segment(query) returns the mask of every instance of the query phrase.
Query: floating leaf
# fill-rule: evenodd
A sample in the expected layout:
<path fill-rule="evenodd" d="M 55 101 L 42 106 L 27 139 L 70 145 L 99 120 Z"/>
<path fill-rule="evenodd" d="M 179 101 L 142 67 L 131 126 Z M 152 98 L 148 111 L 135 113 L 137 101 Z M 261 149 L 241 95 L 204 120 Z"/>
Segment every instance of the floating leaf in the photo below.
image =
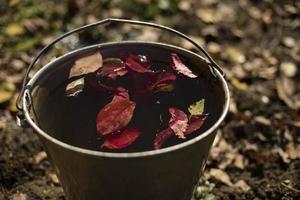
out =
<path fill-rule="evenodd" d="M 197 76 L 184 64 L 183 63 L 179 57 L 176 53 L 171 53 L 172 65 L 170 65 L 174 68 L 173 69 L 179 73 L 183 74 L 191 78 L 196 78 Z"/>
<path fill-rule="evenodd" d="M 174 88 L 174 84 L 161 84 L 157 85 L 156 93 L 157 92 L 172 92 L 173 91 L 175 87 Z"/>
<path fill-rule="evenodd" d="M 125 60 L 125 63 L 128 68 L 136 72 L 142 73 L 151 72 L 153 71 L 149 69 L 151 67 L 146 59 L 146 58 L 141 59 L 141 57 L 130 54 Z"/>
<path fill-rule="evenodd" d="M 200 128 L 203 124 L 208 115 L 209 114 L 205 114 L 203 115 L 195 116 L 191 116 L 191 119 L 190 117 L 188 128 L 186 130 L 185 135 L 187 135 L 191 133 L 192 133 Z"/>
<path fill-rule="evenodd" d="M 71 67 L 69 75 L 69 78 L 77 76 L 79 76 L 95 72 L 96 71 L 100 68 L 101 68 L 103 63 L 102 58 L 102 56 L 99 51 L 96 51 L 96 52 L 86 55 L 76 60 L 75 61 L 74 65 Z"/>
<path fill-rule="evenodd" d="M 129 123 L 133 115 L 133 112 L 135 108 L 135 102 L 129 100 L 128 96 L 128 92 L 126 91 L 126 96 L 115 95 L 111 102 L 104 106 L 99 112 L 97 116 L 97 120 L 96 123 L 97 127 L 97 131 L 103 135 L 105 135 L 123 128 Z M 123 94 L 124 95 L 125 91 Z"/>
<path fill-rule="evenodd" d="M 76 96 L 83 91 L 84 85 L 84 79 L 82 76 L 82 78 L 75 80 L 69 83 L 66 87 L 65 94 L 68 96 L 72 96 L 72 97 Z"/>
<path fill-rule="evenodd" d="M 103 60 L 103 65 L 97 73 L 98 76 L 107 77 L 108 77 L 114 80 L 118 77 L 116 76 L 122 76 L 124 75 L 128 72 L 124 63 L 121 59 L 115 58 L 107 58 Z"/>
<path fill-rule="evenodd" d="M 205 99 L 202 99 L 198 101 L 189 106 L 189 108 L 188 109 L 191 115 L 201 115 L 204 111 L 204 109 Z"/>
<path fill-rule="evenodd" d="M 176 108 L 172 107 L 170 109 L 169 107 L 169 112 L 171 115 L 170 121 L 169 122 L 169 126 L 174 132 L 178 137 L 183 139 L 185 138 L 184 134 L 187 128 L 188 124 L 188 118 L 186 114 L 182 111 Z"/>
<path fill-rule="evenodd" d="M 176 80 L 176 76 L 173 73 L 169 72 L 156 72 L 151 74 L 147 85 L 146 85 L 148 88 L 148 90 L 160 90 L 160 88 L 164 87 L 166 83 L 170 83 L 168 82 Z"/>
<path fill-rule="evenodd" d="M 154 140 L 154 149 L 160 149 L 163 143 L 169 138 L 173 135 L 174 135 L 174 133 L 172 129 L 168 127 L 168 128 L 165 129 L 161 131 L 157 134 L 156 135 L 155 139 Z"/>
<path fill-rule="evenodd" d="M 108 136 L 107 138 L 101 146 L 102 148 L 115 149 L 120 149 L 128 147 L 131 144 L 137 139 L 140 135 L 141 134 L 139 130 L 132 128 L 128 128 L 130 127 L 126 128 L 120 132 L 118 133 L 114 133 Z"/>

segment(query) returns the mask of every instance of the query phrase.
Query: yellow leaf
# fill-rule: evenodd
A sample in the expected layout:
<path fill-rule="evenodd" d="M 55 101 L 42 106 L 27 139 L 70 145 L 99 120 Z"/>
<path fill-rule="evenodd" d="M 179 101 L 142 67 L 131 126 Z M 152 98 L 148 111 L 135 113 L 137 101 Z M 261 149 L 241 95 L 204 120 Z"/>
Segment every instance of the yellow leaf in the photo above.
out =
<path fill-rule="evenodd" d="M 241 82 L 237 79 L 233 78 L 232 80 L 231 78 L 231 83 L 233 86 L 234 87 L 240 90 L 246 90 L 248 87 L 249 86 L 245 83 Z"/>
<path fill-rule="evenodd" d="M 198 101 L 189 106 L 189 108 L 188 109 L 192 116 L 193 115 L 201 115 L 204 111 L 204 109 L 205 99 L 202 99 Z"/>
<path fill-rule="evenodd" d="M 15 23 L 11 24 L 10 24 L 6 27 L 5 32 L 7 35 L 12 36 L 16 36 L 24 34 L 25 32 L 24 28 L 20 25 Z"/>
<path fill-rule="evenodd" d="M 7 82 L 4 82 L 0 83 L 0 104 L 8 101 L 13 97 L 13 94 L 15 89 L 15 85 L 11 83 Z"/>

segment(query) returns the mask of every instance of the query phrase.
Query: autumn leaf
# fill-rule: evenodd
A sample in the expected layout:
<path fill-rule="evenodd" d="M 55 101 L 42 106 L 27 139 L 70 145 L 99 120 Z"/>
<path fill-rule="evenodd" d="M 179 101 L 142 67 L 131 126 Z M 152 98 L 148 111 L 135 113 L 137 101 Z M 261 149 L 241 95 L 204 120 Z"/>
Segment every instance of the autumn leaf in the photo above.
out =
<path fill-rule="evenodd" d="M 154 140 L 154 149 L 160 149 L 163 143 L 173 135 L 174 135 L 174 134 L 173 130 L 169 127 L 161 131 L 157 134 L 156 135 L 155 139 Z"/>
<path fill-rule="evenodd" d="M 72 97 L 76 96 L 83 91 L 84 85 L 84 79 L 82 76 L 82 78 L 75 80 L 69 83 L 66 87 L 66 88 L 65 92 L 66 96 L 72 96 Z"/>
<path fill-rule="evenodd" d="M 191 115 L 201 115 L 204 111 L 204 109 L 205 99 L 202 99 L 198 101 L 189 106 L 188 111 L 189 111 Z"/>
<path fill-rule="evenodd" d="M 95 72 L 96 71 L 100 68 L 101 68 L 103 63 L 102 58 L 102 56 L 99 51 L 96 51 L 83 57 L 76 59 L 73 66 L 71 68 L 69 74 L 69 78 L 83 75 Z"/>
<path fill-rule="evenodd" d="M 208 114 L 203 114 L 205 115 L 191 116 L 191 117 L 189 121 L 189 124 L 186 130 L 185 135 L 187 135 L 191 133 L 192 133 L 200 128 L 201 128 L 201 127 L 204 123 L 205 119 L 207 118 Z"/>
<path fill-rule="evenodd" d="M 134 55 L 130 54 L 125 60 L 125 63 L 128 68 L 136 72 L 141 73 L 152 72 L 152 71 L 148 62 L 146 59 L 141 59 L 141 57 Z"/>
<path fill-rule="evenodd" d="M 132 144 L 140 135 L 141 134 L 139 130 L 132 128 L 128 128 L 130 127 L 126 128 L 120 132 L 111 134 L 107 138 L 101 146 L 102 148 L 115 149 L 120 149 L 125 148 Z"/>
<path fill-rule="evenodd" d="M 121 59 L 115 58 L 107 58 L 103 60 L 103 66 L 98 70 L 97 75 L 97 76 L 108 77 L 114 80 L 118 77 L 116 76 L 122 76 L 126 74 L 128 72 L 126 68 L 125 64 Z"/>
<path fill-rule="evenodd" d="M 184 64 L 183 63 L 179 57 L 176 53 L 171 53 L 171 55 L 172 65 L 171 65 L 173 69 L 179 73 L 183 74 L 191 78 L 196 78 L 197 76 Z"/>
<path fill-rule="evenodd" d="M 123 95 L 115 95 L 111 102 L 104 106 L 98 113 L 96 122 L 97 130 L 100 134 L 105 135 L 123 128 L 128 125 L 133 115 L 134 110 L 136 105 L 135 102 L 129 100 L 128 95 L 128 91 L 124 92 L 123 91 Z"/>
<path fill-rule="evenodd" d="M 184 134 L 187 128 L 188 124 L 188 118 L 186 114 L 182 111 L 176 108 L 172 107 L 170 109 L 169 107 L 169 112 L 171 115 L 170 121 L 169 122 L 169 126 L 174 132 L 178 137 L 183 139 L 185 138 Z"/>
<path fill-rule="evenodd" d="M 151 91 L 158 91 L 162 88 L 166 86 L 166 84 L 172 81 L 176 80 L 176 75 L 170 72 L 156 72 L 149 75 L 149 80 L 147 85 L 147 90 Z"/>

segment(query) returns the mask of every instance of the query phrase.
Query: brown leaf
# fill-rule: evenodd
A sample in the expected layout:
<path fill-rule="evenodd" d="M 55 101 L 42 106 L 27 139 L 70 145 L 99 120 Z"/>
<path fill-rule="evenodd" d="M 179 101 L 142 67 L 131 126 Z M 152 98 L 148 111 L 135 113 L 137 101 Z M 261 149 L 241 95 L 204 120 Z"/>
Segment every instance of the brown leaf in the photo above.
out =
<path fill-rule="evenodd" d="M 80 58 L 76 59 L 74 65 L 71 67 L 69 75 L 69 78 L 77 76 L 79 76 L 95 72 L 96 71 L 100 68 L 101 68 L 103 63 L 102 58 L 102 56 L 99 51 L 98 51 L 91 53 Z"/>
<path fill-rule="evenodd" d="M 174 132 L 178 137 L 183 139 L 186 137 L 184 136 L 188 125 L 188 118 L 186 114 L 182 111 L 176 108 L 172 107 L 170 109 L 169 107 L 169 112 L 171 115 L 170 121 L 169 122 L 169 126 Z"/>

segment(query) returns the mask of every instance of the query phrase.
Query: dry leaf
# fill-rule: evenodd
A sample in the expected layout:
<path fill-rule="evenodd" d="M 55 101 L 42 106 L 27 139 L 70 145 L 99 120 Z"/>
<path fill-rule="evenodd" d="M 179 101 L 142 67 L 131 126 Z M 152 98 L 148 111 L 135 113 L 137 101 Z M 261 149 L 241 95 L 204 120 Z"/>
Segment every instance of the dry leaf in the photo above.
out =
<path fill-rule="evenodd" d="M 240 64 L 245 62 L 246 60 L 246 59 L 243 53 L 239 50 L 233 47 L 230 47 L 226 48 L 226 53 L 229 61 L 235 63 Z"/>
<path fill-rule="evenodd" d="M 100 68 L 101 68 L 103 63 L 102 58 L 102 56 L 99 51 L 97 51 L 95 52 L 80 58 L 76 59 L 74 65 L 71 67 L 69 75 L 69 78 L 77 76 L 79 76 L 95 72 L 96 71 Z"/>
<path fill-rule="evenodd" d="M 65 94 L 68 96 L 76 96 L 83 91 L 84 85 L 85 82 L 83 76 L 82 78 L 75 80 L 70 83 L 66 86 Z"/>
<path fill-rule="evenodd" d="M 212 177 L 229 186 L 231 186 L 234 184 L 231 181 L 231 180 L 228 174 L 224 171 L 219 169 L 213 168 L 209 170 L 208 175 L 210 177 Z"/>
<path fill-rule="evenodd" d="M 1 82 L 0 85 L 0 104 L 3 103 L 4 103 L 10 100 L 13 96 L 15 89 L 15 85 L 13 83 L 7 82 Z"/>
<path fill-rule="evenodd" d="M 243 180 L 240 180 L 233 184 L 233 187 L 238 188 L 240 188 L 242 191 L 247 192 L 251 189 L 249 185 Z"/>
<path fill-rule="evenodd" d="M 290 62 L 283 62 L 280 64 L 280 68 L 281 72 L 283 72 L 284 75 L 288 77 L 294 77 L 297 73 L 297 67 L 294 63 Z"/>
<path fill-rule="evenodd" d="M 276 85 L 277 93 L 280 99 L 284 101 L 290 108 L 296 110 L 300 108 L 300 100 L 296 97 L 294 100 L 295 84 L 291 79 L 290 79 L 286 77 L 281 77 L 277 79 L 276 79 L 275 83 Z"/>
<path fill-rule="evenodd" d="M 10 36 L 18 36 L 24 34 L 25 32 L 24 28 L 20 25 L 16 23 L 12 23 L 14 24 L 9 24 L 5 29 L 5 33 Z"/>
<path fill-rule="evenodd" d="M 36 164 L 38 164 L 42 161 L 47 158 L 46 152 L 44 151 L 42 151 L 40 152 L 34 156 L 34 160 Z"/>

